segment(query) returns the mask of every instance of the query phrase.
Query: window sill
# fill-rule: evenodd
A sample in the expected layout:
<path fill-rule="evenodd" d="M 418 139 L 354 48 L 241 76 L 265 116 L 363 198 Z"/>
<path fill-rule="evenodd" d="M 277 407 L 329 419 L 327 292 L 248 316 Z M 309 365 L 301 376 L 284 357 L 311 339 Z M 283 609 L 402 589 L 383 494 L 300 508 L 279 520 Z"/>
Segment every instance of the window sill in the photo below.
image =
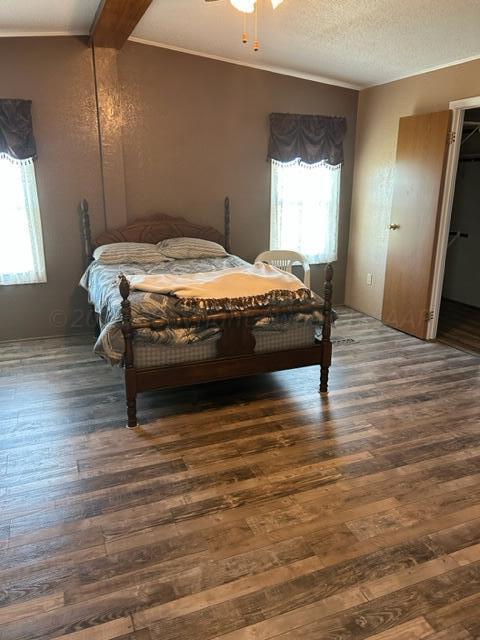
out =
<path fill-rule="evenodd" d="M 11 282 L 1 282 L 0 280 L 0 287 L 3 286 L 20 286 L 27 285 L 42 284 L 46 284 L 48 279 L 44 278 L 46 279 L 34 279 L 21 281 Z"/>

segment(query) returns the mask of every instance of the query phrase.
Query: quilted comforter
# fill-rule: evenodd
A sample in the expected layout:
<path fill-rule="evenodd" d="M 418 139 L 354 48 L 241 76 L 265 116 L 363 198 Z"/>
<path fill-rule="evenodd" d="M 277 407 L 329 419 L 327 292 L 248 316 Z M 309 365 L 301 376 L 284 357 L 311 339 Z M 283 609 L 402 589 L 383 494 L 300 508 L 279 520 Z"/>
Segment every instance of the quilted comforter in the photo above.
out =
<path fill-rule="evenodd" d="M 122 365 L 124 350 L 124 339 L 121 330 L 121 298 L 118 286 L 118 276 L 122 273 L 126 275 L 179 274 L 215 271 L 236 267 L 248 266 L 248 263 L 237 257 L 232 255 L 221 258 L 212 258 L 177 260 L 153 265 L 125 264 L 105 265 L 95 261 L 88 267 L 79 284 L 88 291 L 89 301 L 94 307 L 100 321 L 101 331 L 95 346 L 95 352 L 114 365 Z M 180 317 L 187 317 L 200 311 L 194 307 L 183 305 L 181 300 L 175 296 L 137 290 L 132 290 L 129 299 L 131 303 L 133 324 L 161 318 L 171 319 Z M 169 345 L 183 345 L 214 338 L 219 333 L 220 327 L 204 324 L 185 328 L 166 328 L 161 330 L 139 329 L 135 332 L 135 341 Z M 254 330 L 286 331 L 296 322 L 313 322 L 320 327 L 324 317 L 319 311 L 312 314 L 279 315 L 274 317 L 260 318 L 254 325 Z M 269 304 L 279 305 L 292 303 L 292 296 L 276 296 Z M 236 298 L 234 306 L 229 305 L 229 309 L 241 310 L 245 308 L 240 300 Z M 314 300 L 321 302 L 321 298 L 312 293 Z"/>

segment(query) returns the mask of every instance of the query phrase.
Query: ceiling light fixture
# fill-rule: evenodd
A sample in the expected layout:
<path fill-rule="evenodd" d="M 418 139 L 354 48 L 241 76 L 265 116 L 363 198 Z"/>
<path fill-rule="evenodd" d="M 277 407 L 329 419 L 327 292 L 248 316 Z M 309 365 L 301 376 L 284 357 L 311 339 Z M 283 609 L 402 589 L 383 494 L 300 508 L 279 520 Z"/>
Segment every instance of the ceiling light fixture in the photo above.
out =
<path fill-rule="evenodd" d="M 245 13 L 253 13 L 255 9 L 256 0 L 230 0 L 230 2 L 233 6 L 235 8 L 239 11 Z"/>
<path fill-rule="evenodd" d="M 247 24 L 247 15 L 254 13 L 254 36 L 253 47 L 254 51 L 258 51 L 260 47 L 258 36 L 258 12 L 260 0 L 229 0 L 232 6 L 243 14 L 244 25 L 242 37 L 242 41 L 245 45 L 248 41 Z M 284 1 L 282 0 L 271 0 L 271 3 L 274 10 Z M 205 0 L 208 1 L 216 1 L 214 0 Z"/>
<path fill-rule="evenodd" d="M 230 3 L 238 10 L 244 13 L 253 13 L 255 9 L 255 6 L 259 0 L 230 0 Z M 284 1 L 282 0 L 271 0 L 272 7 L 275 9 Z"/>

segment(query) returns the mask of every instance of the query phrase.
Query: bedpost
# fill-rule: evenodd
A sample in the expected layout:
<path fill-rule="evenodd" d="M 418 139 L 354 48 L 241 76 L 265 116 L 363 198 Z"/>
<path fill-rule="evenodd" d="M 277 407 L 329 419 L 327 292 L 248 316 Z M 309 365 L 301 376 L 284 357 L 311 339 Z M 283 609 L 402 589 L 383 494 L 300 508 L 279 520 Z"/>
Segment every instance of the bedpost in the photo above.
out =
<path fill-rule="evenodd" d="M 328 381 L 329 369 L 331 362 L 332 351 L 331 334 L 332 299 L 332 289 L 333 267 L 329 262 L 325 267 L 324 298 L 324 304 L 322 334 L 322 338 L 321 342 L 322 346 L 321 369 L 320 382 L 320 392 L 324 393 L 328 391 Z"/>
<path fill-rule="evenodd" d="M 87 199 L 82 199 L 79 206 L 81 219 L 82 238 L 83 242 L 85 268 L 91 263 L 93 254 L 93 250 L 91 236 L 91 231 L 89 211 L 89 205 Z"/>
<path fill-rule="evenodd" d="M 93 248 L 91 236 L 91 231 L 89 209 L 89 205 L 87 199 L 82 199 L 79 204 L 79 210 L 81 222 L 81 229 L 83 245 L 84 261 L 84 268 L 86 269 L 90 265 L 93 260 Z M 94 319 L 95 334 L 98 338 L 101 332 L 99 320 L 94 308 L 92 308 L 93 319 Z"/>
<path fill-rule="evenodd" d="M 125 342 L 124 364 L 125 372 L 125 385 L 127 406 L 128 428 L 132 428 L 137 426 L 136 404 L 136 374 L 134 366 L 133 349 L 133 330 L 132 323 L 131 304 L 129 299 L 130 287 L 128 280 L 123 273 L 120 277 L 119 289 L 122 300 L 121 304 L 122 326 L 122 331 Z"/>
<path fill-rule="evenodd" d="M 228 254 L 231 250 L 231 221 L 230 206 L 230 202 L 229 197 L 226 197 L 224 203 L 224 234 L 225 240 L 224 247 Z"/>

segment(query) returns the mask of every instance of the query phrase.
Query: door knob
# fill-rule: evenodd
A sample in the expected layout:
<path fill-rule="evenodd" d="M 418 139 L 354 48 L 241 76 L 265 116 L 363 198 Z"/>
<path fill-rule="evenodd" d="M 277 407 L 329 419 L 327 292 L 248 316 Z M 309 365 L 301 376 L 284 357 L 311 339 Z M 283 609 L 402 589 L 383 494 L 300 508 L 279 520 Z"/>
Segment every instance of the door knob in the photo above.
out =
<path fill-rule="evenodd" d="M 396 230 L 400 228 L 400 225 L 395 223 L 389 225 L 389 229 L 394 230 Z"/>

